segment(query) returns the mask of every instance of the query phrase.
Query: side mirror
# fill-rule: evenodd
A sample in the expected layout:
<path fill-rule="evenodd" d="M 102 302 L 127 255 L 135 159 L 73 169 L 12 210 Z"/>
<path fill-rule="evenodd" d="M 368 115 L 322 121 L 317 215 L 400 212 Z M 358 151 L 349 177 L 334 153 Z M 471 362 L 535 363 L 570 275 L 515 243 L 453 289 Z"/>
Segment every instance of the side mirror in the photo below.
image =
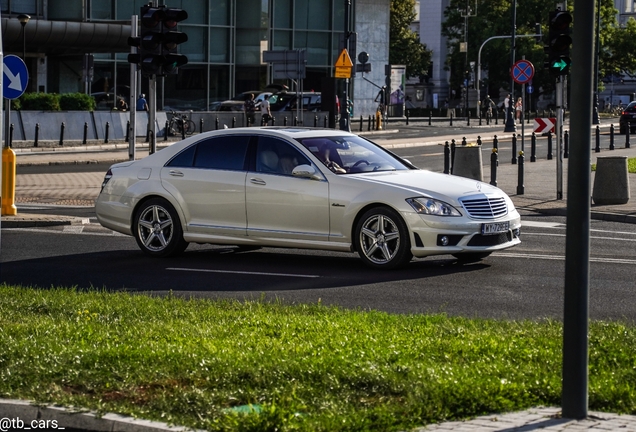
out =
<path fill-rule="evenodd" d="M 302 164 L 295 167 L 292 171 L 292 176 L 296 177 L 305 178 L 316 180 L 321 180 L 322 178 L 316 171 L 314 167 L 306 164 Z"/>

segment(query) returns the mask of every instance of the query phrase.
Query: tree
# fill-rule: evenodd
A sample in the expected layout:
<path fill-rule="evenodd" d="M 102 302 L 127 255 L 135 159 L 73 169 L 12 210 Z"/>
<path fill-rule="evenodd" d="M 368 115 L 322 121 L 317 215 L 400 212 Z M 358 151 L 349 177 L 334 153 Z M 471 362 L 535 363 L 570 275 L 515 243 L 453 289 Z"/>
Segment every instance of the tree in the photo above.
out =
<path fill-rule="evenodd" d="M 406 74 L 410 77 L 428 75 L 428 71 L 431 63 L 431 51 L 427 50 L 426 46 L 419 41 L 419 36 L 411 30 L 410 26 L 416 17 L 415 6 L 415 0 L 392 0 L 390 6 L 390 40 L 389 63 L 392 64 L 406 65 Z"/>
<path fill-rule="evenodd" d="M 478 12 L 465 20 L 462 14 L 470 4 L 465 0 L 452 0 L 444 13 L 445 19 L 442 29 L 442 34 L 447 37 L 449 50 L 446 66 L 451 72 L 451 88 L 460 89 L 464 79 L 465 53 L 459 53 L 459 42 L 464 40 L 464 25 L 467 24 L 468 58 L 476 62 L 481 44 L 492 36 L 510 36 L 512 21 L 511 13 L 513 0 L 477 0 Z M 535 75 L 533 79 L 533 86 L 536 90 L 541 89 L 546 93 L 553 92 L 555 80 L 543 66 L 546 59 L 544 48 L 547 44 L 548 20 L 549 12 L 555 8 L 555 3 L 538 0 L 517 0 L 516 15 L 516 61 L 524 57 L 535 65 Z M 636 21 L 628 24 L 623 28 L 617 27 L 615 17 L 617 12 L 613 0 L 601 0 L 601 18 L 600 37 L 601 41 L 600 70 L 601 77 L 620 72 L 636 71 L 636 59 L 631 55 L 636 49 Z M 510 91 L 510 38 L 490 40 L 482 49 L 481 59 L 482 77 L 487 76 L 482 82 L 482 98 L 486 92 L 497 98 L 500 89 L 506 92 Z M 537 41 L 532 37 L 523 37 L 534 33 L 536 22 L 541 24 L 543 40 Z"/>

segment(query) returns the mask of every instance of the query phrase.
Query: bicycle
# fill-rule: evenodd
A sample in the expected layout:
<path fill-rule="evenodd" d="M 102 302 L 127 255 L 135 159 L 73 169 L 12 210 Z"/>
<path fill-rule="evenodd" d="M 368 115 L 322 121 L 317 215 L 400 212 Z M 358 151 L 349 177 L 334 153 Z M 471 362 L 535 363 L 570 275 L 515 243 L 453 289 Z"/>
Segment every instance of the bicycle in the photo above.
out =
<path fill-rule="evenodd" d="M 168 125 L 168 133 L 173 136 L 178 135 L 192 135 L 196 130 L 196 124 L 189 118 L 187 114 L 183 113 L 178 113 L 175 111 L 171 111 L 166 114 L 170 114 L 170 119 Z"/>

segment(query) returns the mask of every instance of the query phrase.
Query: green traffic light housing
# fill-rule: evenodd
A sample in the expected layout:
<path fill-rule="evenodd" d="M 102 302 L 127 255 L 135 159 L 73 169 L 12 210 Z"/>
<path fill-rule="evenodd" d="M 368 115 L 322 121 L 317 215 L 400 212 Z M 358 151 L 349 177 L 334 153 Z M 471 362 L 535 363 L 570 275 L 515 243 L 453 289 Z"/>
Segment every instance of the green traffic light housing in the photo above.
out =
<path fill-rule="evenodd" d="M 548 57 L 546 65 L 552 75 L 560 76 L 568 74 L 571 66 L 570 47 L 573 41 L 570 35 L 571 31 L 572 15 L 566 11 L 556 10 L 549 13 L 549 24 L 548 45 L 545 49 Z"/>

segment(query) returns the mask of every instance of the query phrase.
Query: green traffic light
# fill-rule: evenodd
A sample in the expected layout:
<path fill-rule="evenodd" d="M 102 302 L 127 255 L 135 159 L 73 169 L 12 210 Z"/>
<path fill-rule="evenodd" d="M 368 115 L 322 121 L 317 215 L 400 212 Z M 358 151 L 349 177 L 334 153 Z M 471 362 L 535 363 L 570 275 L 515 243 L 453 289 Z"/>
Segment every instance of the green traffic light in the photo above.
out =
<path fill-rule="evenodd" d="M 565 58 L 560 58 L 553 60 L 550 64 L 550 69 L 553 73 L 557 74 L 562 75 L 569 73 L 569 69 L 571 64 L 571 59 L 563 57 Z"/>

